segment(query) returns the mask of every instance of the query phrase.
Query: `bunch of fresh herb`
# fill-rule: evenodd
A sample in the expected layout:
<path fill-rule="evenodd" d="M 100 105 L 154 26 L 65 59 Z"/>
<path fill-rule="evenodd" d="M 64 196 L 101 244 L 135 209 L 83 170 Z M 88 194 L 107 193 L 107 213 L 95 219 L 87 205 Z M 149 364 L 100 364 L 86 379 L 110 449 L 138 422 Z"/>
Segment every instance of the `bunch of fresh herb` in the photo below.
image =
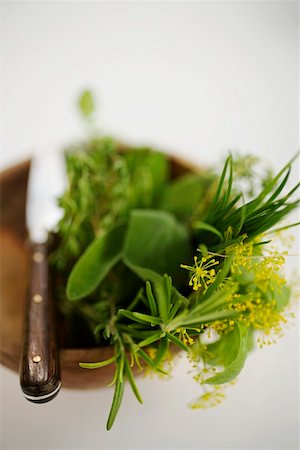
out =
<path fill-rule="evenodd" d="M 111 364 L 115 365 L 115 391 L 106 429 L 111 429 L 120 406 L 127 379 L 138 401 L 143 402 L 135 382 L 132 367 L 148 367 L 162 376 L 167 375 L 173 347 L 187 352 L 192 365 L 195 380 L 208 387 L 202 395 L 190 405 L 194 408 L 218 404 L 224 395 L 221 386 L 232 381 L 240 372 L 253 345 L 255 334 L 261 345 L 270 343 L 277 335 L 281 335 L 286 319 L 286 308 L 289 302 L 290 290 L 282 273 L 284 256 L 271 248 L 269 244 L 275 235 L 274 226 L 284 219 L 300 202 L 292 199 L 300 184 L 284 194 L 293 161 L 289 163 L 275 176 L 264 181 L 260 192 L 253 198 L 243 201 L 243 192 L 237 192 L 234 174 L 239 167 L 230 155 L 218 182 L 214 174 L 190 173 L 171 180 L 168 158 L 161 153 L 146 149 L 129 148 L 122 152 L 112 139 L 95 138 L 78 149 L 71 149 L 66 156 L 70 186 L 59 202 L 66 212 L 59 225 L 57 247 L 53 255 L 53 262 L 66 283 L 66 293 L 60 293 L 63 310 L 68 318 L 76 311 L 89 329 L 91 344 L 111 345 L 114 349 L 114 356 L 106 361 L 94 362 L 80 362 L 80 366 L 87 369 L 96 369 Z"/>

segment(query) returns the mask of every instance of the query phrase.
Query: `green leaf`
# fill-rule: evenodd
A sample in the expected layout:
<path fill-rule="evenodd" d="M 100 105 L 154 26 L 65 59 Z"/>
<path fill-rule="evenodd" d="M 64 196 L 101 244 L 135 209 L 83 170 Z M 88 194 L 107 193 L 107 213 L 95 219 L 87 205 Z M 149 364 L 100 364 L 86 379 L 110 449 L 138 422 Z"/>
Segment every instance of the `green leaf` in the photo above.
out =
<path fill-rule="evenodd" d="M 180 269 L 180 265 L 182 261 L 186 261 L 191 259 L 191 248 L 187 229 L 181 224 L 170 214 L 164 211 L 152 210 L 134 210 L 131 214 L 124 247 L 124 256 L 126 264 L 133 265 L 148 269 L 161 274 L 167 273 L 173 278 L 175 286 L 180 285 L 183 280 L 184 274 Z"/>
<path fill-rule="evenodd" d="M 81 112 L 83 116 L 87 117 L 91 116 L 95 109 L 95 106 L 93 96 L 90 90 L 85 90 L 81 95 L 79 98 L 78 104 Z"/>
<path fill-rule="evenodd" d="M 67 296 L 69 300 L 76 300 L 84 297 L 91 293 L 101 282 L 115 264 L 121 259 L 123 250 L 123 245 L 126 228 L 124 225 L 118 225 L 94 240 L 79 259 L 73 268 L 67 282 Z"/>
<path fill-rule="evenodd" d="M 198 221 L 193 223 L 193 228 L 195 228 L 197 230 L 204 230 L 209 231 L 217 236 L 218 236 L 221 241 L 224 241 L 224 238 L 222 234 L 214 227 L 213 226 L 206 223 L 204 222 Z"/>
<path fill-rule="evenodd" d="M 188 305 L 188 300 L 184 296 L 179 293 L 177 289 L 173 286 L 171 286 L 171 299 L 168 298 L 170 294 L 169 285 L 168 286 L 169 281 L 163 279 L 168 276 L 163 277 L 160 275 L 149 269 L 141 267 L 131 264 L 127 261 L 125 261 L 129 268 L 140 277 L 144 280 L 147 281 L 147 280 L 151 282 L 152 288 L 160 317 L 164 323 L 167 323 L 172 315 L 174 310 L 172 310 L 171 303 L 175 304 L 180 301 L 182 305 Z"/>
<path fill-rule="evenodd" d="M 150 358 L 147 354 L 147 353 L 140 349 L 138 354 L 139 354 L 142 359 L 151 367 L 156 371 L 164 375 L 168 375 L 168 373 L 158 367 L 156 367 L 155 361 Z"/>
<path fill-rule="evenodd" d="M 233 253 L 232 255 L 227 255 L 223 264 L 222 269 L 218 272 L 214 281 L 208 288 L 206 292 L 201 297 L 201 303 L 204 304 L 204 300 L 205 302 L 207 298 L 209 303 L 209 298 L 212 294 L 220 285 L 227 276 L 230 270 L 234 257 Z"/>
<path fill-rule="evenodd" d="M 240 341 L 240 335 L 239 330 L 237 324 L 233 330 L 227 333 L 222 335 L 219 340 L 211 344 L 207 344 L 207 354 L 206 361 L 212 366 L 221 366 L 226 367 L 230 365 L 236 357 L 238 352 Z"/>
<path fill-rule="evenodd" d="M 161 318 L 164 323 L 168 323 L 167 322 L 169 318 L 169 314 L 171 299 L 171 292 L 170 277 L 167 275 L 162 276 L 159 281 L 160 282 L 154 283 L 155 298 L 156 296 L 157 301 L 159 314 Z"/>
<path fill-rule="evenodd" d="M 172 307 L 169 314 L 169 320 L 172 320 L 175 316 L 182 305 L 182 300 L 180 299 L 178 300 L 177 300 L 175 304 Z"/>
<path fill-rule="evenodd" d="M 177 346 L 183 350 L 188 352 L 189 350 L 189 348 L 179 339 L 173 334 L 167 332 L 166 334 L 167 338 Z"/>
<path fill-rule="evenodd" d="M 233 311 L 224 310 L 212 312 L 205 314 L 194 313 L 192 309 L 188 314 L 184 313 L 176 317 L 169 325 L 169 330 L 174 330 L 181 327 L 187 327 L 190 325 L 195 325 L 205 323 L 203 324 L 209 323 L 215 320 L 219 320 L 231 317 L 234 317 L 238 315 L 238 313 Z"/>
<path fill-rule="evenodd" d="M 203 185 L 203 175 L 189 173 L 178 178 L 168 185 L 161 203 L 160 208 L 173 214 L 182 219 L 189 218 L 197 207 L 205 188 Z"/>
<path fill-rule="evenodd" d="M 228 296 L 230 293 L 234 294 L 234 289 L 229 290 L 229 289 L 225 291 L 219 290 L 221 291 L 216 291 L 202 302 L 197 303 L 193 308 L 192 311 L 194 315 L 205 314 L 210 313 L 216 310 L 220 310 L 222 306 L 228 304 Z"/>
<path fill-rule="evenodd" d="M 157 312 L 158 314 L 156 303 L 152 292 L 151 283 L 148 281 L 146 281 L 146 290 L 147 298 L 149 303 L 151 314 L 151 315 L 156 316 L 157 316 Z"/>
<path fill-rule="evenodd" d="M 108 359 L 100 362 L 92 363 L 79 363 L 79 366 L 83 368 L 92 369 L 100 368 L 112 364 L 116 359 L 115 355 L 114 357 Z"/>
<path fill-rule="evenodd" d="M 162 320 L 160 318 L 145 314 L 137 312 L 134 312 L 128 311 L 124 309 L 119 309 L 118 313 L 130 319 L 139 323 L 159 324 L 162 324 Z"/>
<path fill-rule="evenodd" d="M 147 167 L 150 172 L 152 177 L 153 189 L 153 204 L 155 207 L 159 203 L 161 198 L 163 195 L 169 173 L 169 165 L 167 157 L 164 153 L 159 152 L 155 151 L 150 151 L 144 163 L 143 168 Z"/>
<path fill-rule="evenodd" d="M 160 341 L 157 353 L 154 361 L 154 365 L 158 366 L 163 359 L 167 351 L 169 346 L 169 342 L 167 338 L 165 337 L 160 340 Z"/>
<path fill-rule="evenodd" d="M 212 212 L 213 213 L 215 212 L 214 211 L 218 205 L 219 200 L 221 197 L 221 203 L 224 203 L 221 196 L 223 187 L 227 173 L 228 169 L 229 166 L 230 168 L 230 172 L 231 174 L 232 166 L 232 157 L 231 155 L 227 157 L 221 176 L 218 184 L 216 193 L 213 199 L 209 208 L 208 214 L 208 218 Z M 226 201 L 223 205 L 224 208 L 226 205 Z M 228 191 L 227 189 L 226 198 L 228 195 Z"/>
<path fill-rule="evenodd" d="M 241 371 L 244 366 L 248 353 L 248 328 L 237 324 L 235 329 L 237 334 L 235 343 L 234 347 L 236 351 L 236 354 L 234 358 L 225 368 L 222 372 L 216 374 L 215 376 L 211 377 L 204 382 L 207 384 L 223 384 L 231 381 L 237 377 Z M 230 359 L 233 358 L 231 354 Z M 230 351 L 234 351 L 231 348 Z"/>
<path fill-rule="evenodd" d="M 114 395 L 106 427 L 109 431 L 112 427 L 120 407 L 122 401 L 124 390 L 124 382 L 119 379 L 121 378 L 117 378 L 115 388 Z"/>
<path fill-rule="evenodd" d="M 288 305 L 290 298 L 291 294 L 291 290 L 290 286 L 284 286 L 279 290 L 275 289 L 271 292 L 269 293 L 270 297 L 269 301 L 275 301 L 276 303 L 276 308 L 279 312 L 280 311 L 285 307 Z"/>
<path fill-rule="evenodd" d="M 162 331 L 160 331 L 153 334 L 142 341 L 139 342 L 137 346 L 139 348 L 141 348 L 152 344 L 157 341 L 161 339 Z"/>
<path fill-rule="evenodd" d="M 132 374 L 132 370 L 128 361 L 126 357 L 125 360 L 125 373 L 128 380 L 131 386 L 133 392 L 138 401 L 142 404 L 143 402 L 141 395 L 136 385 L 133 373 Z"/>
<path fill-rule="evenodd" d="M 130 183 L 131 185 L 131 194 L 134 200 L 133 204 L 136 205 L 147 208 L 156 207 L 159 203 L 164 191 L 167 181 L 169 173 L 169 162 L 167 156 L 163 153 L 152 150 L 148 148 L 138 148 L 133 151 L 128 151 L 124 156 L 127 162 L 128 170 L 131 175 Z"/>

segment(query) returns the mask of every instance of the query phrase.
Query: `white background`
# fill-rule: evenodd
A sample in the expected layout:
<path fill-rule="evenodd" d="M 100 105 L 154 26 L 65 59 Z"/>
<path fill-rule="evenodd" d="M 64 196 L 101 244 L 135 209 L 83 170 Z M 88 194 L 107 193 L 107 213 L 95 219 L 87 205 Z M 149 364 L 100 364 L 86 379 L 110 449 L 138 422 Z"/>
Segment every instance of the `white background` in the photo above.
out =
<path fill-rule="evenodd" d="M 299 146 L 298 131 L 298 8 L 297 2 L 79 2 L 42 2 L 1 2 L 1 168 L 6 167 L 29 156 L 34 151 L 39 151 L 84 137 L 84 131 L 75 108 L 76 98 L 81 89 L 91 87 L 96 93 L 100 103 L 99 125 L 103 130 L 129 142 L 151 144 L 206 165 L 219 162 L 230 148 L 262 156 L 277 169 L 294 154 Z M 236 386 L 228 389 L 228 399 L 216 409 L 192 411 L 185 405 L 199 394 L 199 388 L 187 373 L 189 365 L 183 360 L 178 364 L 171 381 L 141 379 L 139 385 L 145 404 L 140 407 L 127 389 L 117 422 L 110 433 L 104 429 L 112 394 L 110 388 L 85 392 L 63 390 L 53 402 L 43 405 L 30 405 L 21 396 L 17 375 L 1 366 L 1 409 L 0 426 L 2 448 L 32 448 L 171 449 L 268 449 L 295 450 L 299 446 L 298 331 L 294 325 L 276 345 L 257 351 L 250 356 Z M 296 257 L 288 259 L 290 268 L 296 267 Z M 297 166 L 293 176 L 294 183 L 298 179 Z"/>

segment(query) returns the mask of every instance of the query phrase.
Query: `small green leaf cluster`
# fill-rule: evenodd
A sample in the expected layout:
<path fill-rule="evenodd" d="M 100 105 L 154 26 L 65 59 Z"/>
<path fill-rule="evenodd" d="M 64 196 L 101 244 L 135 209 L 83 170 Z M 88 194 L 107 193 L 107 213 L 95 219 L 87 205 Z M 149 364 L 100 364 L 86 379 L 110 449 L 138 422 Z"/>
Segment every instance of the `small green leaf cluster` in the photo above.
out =
<path fill-rule="evenodd" d="M 149 148 L 130 149 L 126 152 L 118 151 L 116 143 L 112 138 L 94 138 L 84 145 L 72 147 L 66 150 L 66 162 L 68 177 L 68 188 L 64 194 L 59 200 L 59 205 L 64 211 L 64 215 L 58 225 L 58 231 L 59 245 L 52 257 L 53 262 L 59 271 L 69 270 L 86 248 L 94 239 L 120 219 L 127 218 L 130 211 L 135 208 L 156 208 L 168 177 L 168 164 L 165 155 L 159 152 L 152 152 Z"/>
<path fill-rule="evenodd" d="M 112 427 L 121 404 L 126 379 L 138 401 L 142 399 L 135 382 L 134 373 L 146 367 L 163 376 L 167 374 L 166 364 L 175 348 L 187 353 L 196 372 L 195 379 L 208 386 L 218 386 L 231 382 L 240 372 L 253 345 L 253 337 L 256 330 L 269 334 L 273 332 L 280 334 L 285 320 L 283 312 L 289 300 L 290 292 L 280 271 L 284 260 L 278 253 L 270 253 L 267 243 L 271 240 L 264 235 L 298 206 L 299 200 L 291 200 L 299 185 L 283 195 L 293 162 L 288 163 L 277 175 L 265 182 L 257 196 L 243 203 L 243 192 L 237 193 L 234 177 L 234 162 L 232 156 L 228 156 L 218 183 L 214 174 L 189 173 L 171 180 L 169 162 L 164 154 L 146 149 L 128 149 L 123 153 L 112 139 L 102 138 L 93 140 L 78 149 L 70 149 L 66 155 L 69 178 L 69 188 L 60 200 L 65 214 L 59 225 L 57 236 L 58 245 L 53 255 L 54 264 L 66 287 L 66 292 L 61 294 L 60 300 L 65 312 L 74 311 L 83 318 L 94 335 L 94 343 L 110 345 L 114 348 L 114 356 L 106 361 L 94 362 L 81 362 L 80 366 L 87 369 L 97 369 L 110 364 L 115 365 L 115 375 L 111 383 L 116 386 L 106 429 Z M 199 407 L 212 398 L 207 391 L 192 407 Z M 220 394 L 218 390 L 215 404 L 219 402 Z"/>

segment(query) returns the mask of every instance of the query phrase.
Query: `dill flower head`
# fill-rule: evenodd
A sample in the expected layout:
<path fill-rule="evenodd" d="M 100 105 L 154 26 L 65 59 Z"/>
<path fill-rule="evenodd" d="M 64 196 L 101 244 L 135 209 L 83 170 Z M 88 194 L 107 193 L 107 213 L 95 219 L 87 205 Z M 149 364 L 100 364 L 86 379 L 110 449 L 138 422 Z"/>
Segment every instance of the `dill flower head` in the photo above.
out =
<path fill-rule="evenodd" d="M 193 273 L 189 281 L 189 286 L 193 286 L 193 288 L 196 292 L 199 288 L 203 287 L 205 292 L 208 289 L 209 285 L 213 283 L 215 279 L 216 275 L 216 270 L 212 267 L 219 264 L 219 261 L 217 261 L 213 258 L 209 257 L 202 257 L 199 262 L 197 257 L 195 255 L 194 260 L 194 266 L 191 266 L 182 264 L 179 266 Z"/>
<path fill-rule="evenodd" d="M 189 405 L 192 409 L 205 409 L 210 408 L 216 406 L 222 402 L 225 398 L 224 387 L 218 386 L 219 385 L 215 386 L 211 389 L 205 392 L 197 399 L 191 402 Z"/>

